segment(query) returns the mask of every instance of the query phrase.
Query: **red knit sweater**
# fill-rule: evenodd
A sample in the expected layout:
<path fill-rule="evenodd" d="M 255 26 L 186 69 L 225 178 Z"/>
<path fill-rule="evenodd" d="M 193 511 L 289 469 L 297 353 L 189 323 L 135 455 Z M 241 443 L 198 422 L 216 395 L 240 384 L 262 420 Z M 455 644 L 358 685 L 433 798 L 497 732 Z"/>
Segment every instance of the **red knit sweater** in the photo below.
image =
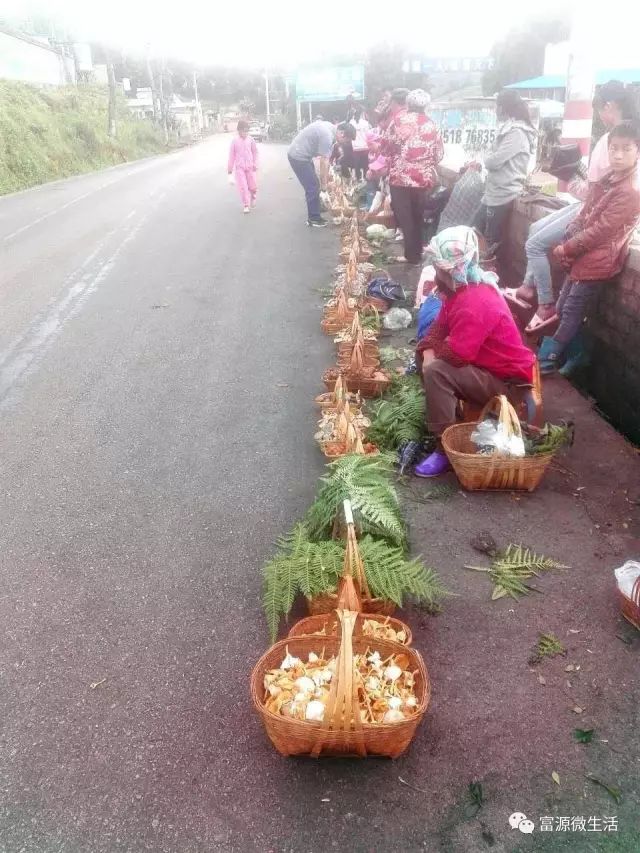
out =
<path fill-rule="evenodd" d="M 461 286 L 455 293 L 446 299 L 437 319 L 426 336 L 418 345 L 418 352 L 433 348 L 437 358 L 441 358 L 457 366 L 470 364 L 488 371 L 499 378 L 528 382 L 532 381 L 535 356 L 522 342 L 520 334 L 505 300 L 493 286 L 484 284 Z"/>

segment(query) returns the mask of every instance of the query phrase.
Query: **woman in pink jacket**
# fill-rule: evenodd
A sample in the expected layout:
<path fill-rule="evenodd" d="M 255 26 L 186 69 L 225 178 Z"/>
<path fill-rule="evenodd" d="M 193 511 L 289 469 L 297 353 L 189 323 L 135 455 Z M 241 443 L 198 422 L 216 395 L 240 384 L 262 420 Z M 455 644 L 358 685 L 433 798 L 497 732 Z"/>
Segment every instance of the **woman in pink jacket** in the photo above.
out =
<path fill-rule="evenodd" d="M 258 152 L 255 140 L 249 136 L 249 125 L 247 121 L 239 120 L 237 126 L 238 135 L 231 141 L 228 164 L 228 173 L 232 182 L 234 177 L 244 208 L 244 213 L 248 215 L 251 207 L 255 207 L 257 191 L 256 174 L 258 166 Z"/>

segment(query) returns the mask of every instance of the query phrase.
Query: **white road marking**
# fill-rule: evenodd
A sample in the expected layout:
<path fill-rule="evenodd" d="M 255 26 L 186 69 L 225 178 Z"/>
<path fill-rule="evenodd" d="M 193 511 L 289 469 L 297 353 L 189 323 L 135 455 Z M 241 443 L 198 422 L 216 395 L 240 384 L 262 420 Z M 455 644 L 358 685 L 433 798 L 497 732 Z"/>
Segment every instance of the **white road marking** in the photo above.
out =
<path fill-rule="evenodd" d="M 48 308 L 35 319 L 28 331 L 0 355 L 0 408 L 5 409 L 18 382 L 31 373 L 41 361 L 46 351 L 68 321 L 78 313 L 87 300 L 105 280 L 112 271 L 124 249 L 134 240 L 147 220 L 149 212 L 145 213 L 132 227 L 128 225 L 136 213 L 134 209 L 126 217 L 119 229 L 114 229 L 67 280 L 68 286 L 59 299 L 53 301 Z M 130 227 L 128 234 L 121 240 L 113 253 L 96 267 L 94 263 L 110 239 L 125 227 Z"/>

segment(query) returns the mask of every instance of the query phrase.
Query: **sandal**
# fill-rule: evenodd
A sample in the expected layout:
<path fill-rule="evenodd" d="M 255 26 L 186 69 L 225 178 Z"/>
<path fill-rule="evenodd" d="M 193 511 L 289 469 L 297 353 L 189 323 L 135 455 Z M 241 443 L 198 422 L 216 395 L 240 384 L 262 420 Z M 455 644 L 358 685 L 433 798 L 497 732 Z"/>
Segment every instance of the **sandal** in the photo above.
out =
<path fill-rule="evenodd" d="M 525 300 L 518 296 L 518 292 L 520 288 L 504 288 L 502 291 L 504 297 L 509 301 L 514 303 L 520 307 L 525 309 L 529 309 L 533 308 L 533 304 Z"/>
<path fill-rule="evenodd" d="M 536 312 L 525 329 L 525 334 L 539 334 L 547 330 L 557 323 L 559 318 L 557 313 L 546 319 L 541 318 L 537 312 Z"/>

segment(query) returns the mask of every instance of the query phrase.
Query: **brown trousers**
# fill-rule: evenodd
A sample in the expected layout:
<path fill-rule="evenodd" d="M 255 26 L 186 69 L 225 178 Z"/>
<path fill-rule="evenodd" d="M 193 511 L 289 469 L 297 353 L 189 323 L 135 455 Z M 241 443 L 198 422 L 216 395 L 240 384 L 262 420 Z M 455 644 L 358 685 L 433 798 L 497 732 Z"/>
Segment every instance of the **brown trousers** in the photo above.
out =
<path fill-rule="evenodd" d="M 439 437 L 447 427 L 456 422 L 456 412 L 458 400 L 462 399 L 483 407 L 493 396 L 507 394 L 507 383 L 483 369 L 473 366 L 455 367 L 442 359 L 436 359 L 423 368 L 423 375 L 427 413 L 427 425 L 429 432 Z"/>

